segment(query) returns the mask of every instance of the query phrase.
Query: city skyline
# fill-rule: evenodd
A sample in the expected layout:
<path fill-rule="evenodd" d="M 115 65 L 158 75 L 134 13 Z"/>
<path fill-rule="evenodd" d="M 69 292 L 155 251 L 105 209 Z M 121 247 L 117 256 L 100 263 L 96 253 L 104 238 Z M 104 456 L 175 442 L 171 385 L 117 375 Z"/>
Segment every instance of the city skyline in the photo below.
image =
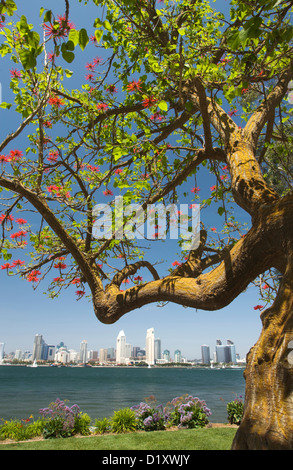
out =
<path fill-rule="evenodd" d="M 141 345 L 137 343 L 133 344 L 126 342 L 126 337 L 124 330 L 120 330 L 116 339 L 112 339 L 116 347 L 112 345 L 106 347 L 88 348 L 88 344 L 87 340 L 81 340 L 79 346 L 78 350 L 70 347 L 63 341 L 55 344 L 46 342 L 46 338 L 40 333 L 34 335 L 33 348 L 24 350 L 17 348 L 13 351 L 9 351 L 5 350 L 5 342 L 0 340 L 0 360 L 3 359 L 3 355 L 19 354 L 21 353 L 25 354 L 33 360 L 40 359 L 41 355 L 42 343 L 48 348 L 49 352 L 48 360 L 52 360 L 55 353 L 59 350 L 65 349 L 74 353 L 79 353 L 81 362 L 85 363 L 90 353 L 96 353 L 101 362 L 100 354 L 105 354 L 105 351 L 113 350 L 116 359 L 116 363 L 122 364 L 127 359 L 136 355 L 134 351 L 144 352 L 145 358 L 145 362 L 150 365 L 154 365 L 156 360 L 166 358 L 166 354 L 172 361 L 179 362 L 178 357 L 183 360 L 202 360 L 203 363 L 211 361 L 218 362 L 229 362 L 229 360 L 225 361 L 219 358 L 231 358 L 232 362 L 236 362 L 236 355 L 240 357 L 239 353 L 236 354 L 236 344 L 227 338 L 227 345 L 223 345 L 221 340 L 217 339 L 214 345 L 215 351 L 211 353 L 210 345 L 202 344 L 199 353 L 193 357 L 187 357 L 179 346 L 173 351 L 165 347 L 160 338 L 156 338 L 154 328 L 149 328 L 146 330 L 145 343 Z M 233 347 L 233 353 L 227 353 L 227 349 Z M 218 353 L 217 348 L 223 348 L 223 352 Z M 209 360 L 203 360 L 209 358 Z"/>

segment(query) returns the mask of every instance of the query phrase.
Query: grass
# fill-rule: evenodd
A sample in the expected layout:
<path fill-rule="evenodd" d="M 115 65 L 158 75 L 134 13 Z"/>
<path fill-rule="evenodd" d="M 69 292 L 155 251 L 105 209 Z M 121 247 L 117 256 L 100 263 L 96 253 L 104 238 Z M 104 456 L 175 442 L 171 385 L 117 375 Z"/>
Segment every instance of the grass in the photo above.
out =
<path fill-rule="evenodd" d="M 205 428 L 186 430 L 144 432 L 134 432 L 125 434 L 92 436 L 80 438 L 76 437 L 32 441 L 28 442 L 15 442 L 7 444 L 0 444 L 0 450 L 103 450 L 113 451 L 122 450 L 174 450 L 229 450 L 231 446 L 236 430 L 235 428 L 223 427 Z"/>

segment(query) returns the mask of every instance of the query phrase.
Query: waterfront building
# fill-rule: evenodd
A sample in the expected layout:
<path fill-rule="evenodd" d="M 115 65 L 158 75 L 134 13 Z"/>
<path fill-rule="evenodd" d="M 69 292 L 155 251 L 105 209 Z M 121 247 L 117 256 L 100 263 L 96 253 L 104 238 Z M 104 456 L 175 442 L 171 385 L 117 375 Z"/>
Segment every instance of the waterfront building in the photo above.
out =
<path fill-rule="evenodd" d="M 4 351 L 5 343 L 0 343 L 0 362 L 2 362 L 4 358 Z"/>
<path fill-rule="evenodd" d="M 18 349 L 18 350 L 15 351 L 14 359 L 18 360 L 22 360 L 23 359 L 23 355 L 22 351 Z"/>
<path fill-rule="evenodd" d="M 59 347 L 55 355 L 55 361 L 59 363 L 66 364 L 70 362 L 70 354 L 68 350 L 64 347 Z"/>
<path fill-rule="evenodd" d="M 154 365 L 155 361 L 155 348 L 154 343 L 155 345 L 154 332 L 154 328 L 151 328 L 147 330 L 146 339 L 146 363 L 150 365 Z"/>
<path fill-rule="evenodd" d="M 223 345 L 221 341 L 217 339 L 216 350 L 216 362 L 221 363 L 236 363 L 236 351 L 234 343 L 230 340 L 227 341 L 227 345 Z"/>
<path fill-rule="evenodd" d="M 166 349 L 165 349 L 163 353 L 163 357 L 164 361 L 168 363 L 169 361 L 170 363 L 170 351 Z"/>
<path fill-rule="evenodd" d="M 107 348 L 107 357 L 110 361 L 111 360 L 115 359 L 115 348 L 111 347 L 109 348 Z"/>
<path fill-rule="evenodd" d="M 123 330 L 121 330 L 118 335 L 116 341 L 116 364 L 124 364 L 125 362 L 126 354 L 126 350 L 125 345 L 126 347 L 126 338 L 125 334 Z"/>
<path fill-rule="evenodd" d="M 236 353 L 236 348 L 234 342 L 230 341 L 232 340 L 227 340 L 227 344 L 230 350 L 230 362 L 236 364 L 237 360 Z"/>
<path fill-rule="evenodd" d="M 69 353 L 69 362 L 72 363 L 77 363 L 79 358 L 79 354 L 78 351 L 77 351 L 73 349 L 69 349 L 68 351 Z M 66 349 L 67 350 L 66 346 L 64 349 Z"/>
<path fill-rule="evenodd" d="M 125 346 L 125 356 L 126 362 L 129 362 L 129 358 L 131 357 L 132 353 L 132 345 L 128 343 L 126 343 Z"/>
<path fill-rule="evenodd" d="M 158 339 L 155 339 L 154 346 L 154 357 L 156 363 L 158 359 L 161 359 L 161 341 L 158 337 Z"/>
<path fill-rule="evenodd" d="M 43 358 L 44 341 L 42 335 L 38 334 L 35 335 L 34 343 L 32 359 L 34 361 L 42 360 Z"/>
<path fill-rule="evenodd" d="M 202 364 L 210 365 L 210 347 L 207 345 L 203 345 L 201 346 Z"/>
<path fill-rule="evenodd" d="M 88 361 L 87 352 L 87 341 L 85 340 L 83 340 L 80 345 L 80 362 L 84 364 L 85 363 Z"/>
<path fill-rule="evenodd" d="M 131 356 L 134 358 L 137 358 L 138 352 L 140 351 L 140 347 L 138 346 L 136 346 L 132 348 L 132 352 Z"/>
<path fill-rule="evenodd" d="M 182 361 L 181 351 L 177 349 L 174 353 L 174 362 L 177 363 L 181 363 Z"/>
<path fill-rule="evenodd" d="M 102 365 L 102 363 L 106 363 L 107 361 L 108 354 L 108 350 L 105 348 L 101 348 L 99 351 L 99 361 Z"/>
<path fill-rule="evenodd" d="M 89 360 L 92 361 L 97 361 L 98 359 L 98 351 L 96 350 L 90 350 L 89 353 Z"/>

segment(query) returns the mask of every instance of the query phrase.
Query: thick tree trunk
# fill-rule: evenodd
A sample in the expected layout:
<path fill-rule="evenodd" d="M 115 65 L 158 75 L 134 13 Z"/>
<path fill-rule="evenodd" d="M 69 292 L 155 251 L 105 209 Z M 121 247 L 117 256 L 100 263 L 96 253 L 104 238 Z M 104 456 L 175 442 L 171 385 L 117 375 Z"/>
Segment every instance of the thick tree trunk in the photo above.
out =
<path fill-rule="evenodd" d="M 246 384 L 244 416 L 233 443 L 232 449 L 237 450 L 293 450 L 293 353 L 290 353 L 293 349 L 293 263 L 290 264 L 281 283 L 279 291 L 273 306 L 265 311 L 262 316 L 263 328 L 261 335 L 258 341 L 248 354 L 245 374 Z"/>

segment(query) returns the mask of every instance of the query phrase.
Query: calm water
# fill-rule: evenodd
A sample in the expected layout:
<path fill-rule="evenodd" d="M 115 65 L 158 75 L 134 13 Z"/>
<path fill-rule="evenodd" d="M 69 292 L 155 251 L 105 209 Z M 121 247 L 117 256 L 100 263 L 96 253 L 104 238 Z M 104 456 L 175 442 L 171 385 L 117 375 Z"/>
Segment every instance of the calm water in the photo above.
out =
<path fill-rule="evenodd" d="M 38 409 L 46 407 L 57 398 L 68 400 L 70 406 L 76 403 L 82 411 L 88 413 L 92 419 L 111 416 L 113 411 L 123 407 L 136 405 L 151 395 L 155 396 L 159 404 L 165 405 L 169 400 L 187 393 L 204 400 L 212 412 L 211 422 L 227 422 L 226 404 L 237 396 L 244 396 L 245 386 L 243 375 L 243 370 L 231 369 L 212 370 L 208 369 L 173 369 L 81 368 L 69 368 L 42 367 L 34 368 L 10 366 L 0 366 L 0 418 L 8 419 L 17 418 L 27 418 L 31 413 L 35 418 L 39 417 Z"/>

